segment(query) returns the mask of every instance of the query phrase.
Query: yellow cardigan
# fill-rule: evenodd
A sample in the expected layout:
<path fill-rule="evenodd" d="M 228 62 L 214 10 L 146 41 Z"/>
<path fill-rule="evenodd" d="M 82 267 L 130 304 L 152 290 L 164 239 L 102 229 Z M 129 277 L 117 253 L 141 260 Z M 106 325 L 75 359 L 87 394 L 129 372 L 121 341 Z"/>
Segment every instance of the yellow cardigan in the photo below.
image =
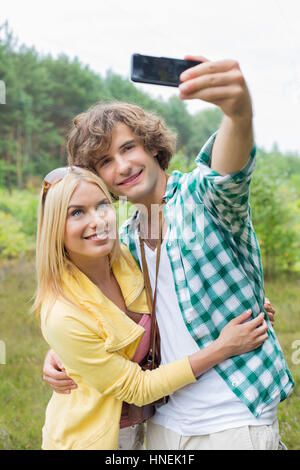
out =
<path fill-rule="evenodd" d="M 164 365 L 152 372 L 142 371 L 138 364 L 130 361 L 134 354 L 144 332 L 143 328 L 134 322 L 99 290 L 78 268 L 74 275 L 64 274 L 64 292 L 71 297 L 78 307 L 72 305 L 61 299 L 57 300 L 48 313 L 49 302 L 45 302 L 41 310 L 41 326 L 43 335 L 50 346 L 60 357 L 68 374 L 79 385 L 70 395 L 54 393 L 47 407 L 43 436 L 42 448 L 46 450 L 57 449 L 103 449 L 108 450 L 117 449 L 122 400 L 141 406 L 167 395 L 196 380 L 187 357 L 170 364 Z M 120 286 L 127 307 L 136 312 L 149 313 L 147 306 L 142 274 L 127 247 L 121 246 L 131 263 L 122 258 L 113 265 L 114 274 Z"/>

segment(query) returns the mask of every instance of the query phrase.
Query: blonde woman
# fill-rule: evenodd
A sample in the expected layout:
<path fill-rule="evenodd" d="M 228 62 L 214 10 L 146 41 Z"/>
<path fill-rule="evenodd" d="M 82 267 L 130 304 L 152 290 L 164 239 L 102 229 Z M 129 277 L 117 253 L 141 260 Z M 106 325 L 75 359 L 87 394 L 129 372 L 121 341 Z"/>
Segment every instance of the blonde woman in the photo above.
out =
<path fill-rule="evenodd" d="M 43 430 L 42 449 L 117 449 L 122 402 L 133 403 L 140 406 L 171 394 L 178 389 L 196 381 L 196 377 L 231 356 L 241 354 L 259 347 L 267 337 L 267 328 L 262 314 L 250 321 L 245 322 L 251 315 L 247 311 L 226 325 L 218 338 L 205 348 L 192 355 L 162 366 L 153 371 L 143 371 L 137 363 L 147 351 L 149 345 L 148 322 L 141 320 L 149 319 L 142 274 L 128 249 L 120 245 L 117 232 L 115 211 L 108 191 L 99 177 L 89 171 L 74 166 L 54 170 L 45 178 L 39 205 L 36 261 L 38 286 L 34 308 L 40 313 L 42 333 L 48 343 L 60 357 L 68 374 L 79 386 L 69 395 L 54 393 L 47 407 L 45 424 Z"/>

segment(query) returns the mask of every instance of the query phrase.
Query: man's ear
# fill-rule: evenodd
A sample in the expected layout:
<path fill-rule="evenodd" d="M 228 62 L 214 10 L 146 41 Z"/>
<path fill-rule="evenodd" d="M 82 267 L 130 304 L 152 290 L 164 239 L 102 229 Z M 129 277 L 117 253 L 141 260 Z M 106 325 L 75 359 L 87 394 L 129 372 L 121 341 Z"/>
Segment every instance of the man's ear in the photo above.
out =
<path fill-rule="evenodd" d="M 154 157 L 157 161 L 158 159 L 158 152 L 155 148 L 151 153 L 152 153 L 153 159 Z"/>
<path fill-rule="evenodd" d="M 158 151 L 155 149 L 153 149 L 152 152 L 152 156 L 157 158 L 158 156 Z"/>

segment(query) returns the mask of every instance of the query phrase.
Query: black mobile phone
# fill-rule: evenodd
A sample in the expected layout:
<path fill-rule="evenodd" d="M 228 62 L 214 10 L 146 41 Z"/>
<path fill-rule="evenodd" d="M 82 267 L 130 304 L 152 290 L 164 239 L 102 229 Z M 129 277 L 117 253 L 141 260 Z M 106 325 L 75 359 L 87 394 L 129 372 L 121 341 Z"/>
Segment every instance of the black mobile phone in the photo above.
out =
<path fill-rule="evenodd" d="M 164 57 L 157 57 L 138 54 L 133 54 L 131 58 L 131 80 L 137 82 L 160 85 L 177 87 L 180 83 L 179 75 L 185 70 L 201 63 L 198 61 L 177 59 Z"/>

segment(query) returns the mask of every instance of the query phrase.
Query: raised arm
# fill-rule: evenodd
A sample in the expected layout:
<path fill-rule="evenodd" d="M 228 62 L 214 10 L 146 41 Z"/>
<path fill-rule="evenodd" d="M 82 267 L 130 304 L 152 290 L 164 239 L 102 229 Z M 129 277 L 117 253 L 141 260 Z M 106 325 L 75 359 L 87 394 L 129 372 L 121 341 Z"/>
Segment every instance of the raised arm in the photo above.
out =
<path fill-rule="evenodd" d="M 204 62 L 185 71 L 181 75 L 182 84 L 179 86 L 180 92 L 180 98 L 185 100 L 198 99 L 217 105 L 224 112 L 224 117 L 213 146 L 210 165 L 211 169 L 222 175 L 233 173 L 244 167 L 248 159 L 254 144 L 252 117 L 253 119 L 252 105 L 249 91 L 244 77 L 237 62 L 233 60 L 210 61 L 202 57 L 188 56 L 185 59 L 198 60 Z"/>

